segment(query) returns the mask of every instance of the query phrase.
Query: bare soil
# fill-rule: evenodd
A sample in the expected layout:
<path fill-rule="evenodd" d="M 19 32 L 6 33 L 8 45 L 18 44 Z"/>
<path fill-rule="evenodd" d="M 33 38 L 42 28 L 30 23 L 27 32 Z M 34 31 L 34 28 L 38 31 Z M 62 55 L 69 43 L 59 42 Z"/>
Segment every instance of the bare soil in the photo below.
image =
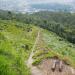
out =
<path fill-rule="evenodd" d="M 54 63 L 54 59 L 46 59 L 45 60 L 44 59 L 40 65 L 39 64 L 39 69 L 40 67 L 43 71 L 45 75 L 75 75 L 75 69 L 74 69 L 71 67 L 63 63 L 63 67 L 61 73 L 59 70 L 59 65 L 56 66 L 58 67 L 56 67 L 54 72 L 52 69 Z"/>

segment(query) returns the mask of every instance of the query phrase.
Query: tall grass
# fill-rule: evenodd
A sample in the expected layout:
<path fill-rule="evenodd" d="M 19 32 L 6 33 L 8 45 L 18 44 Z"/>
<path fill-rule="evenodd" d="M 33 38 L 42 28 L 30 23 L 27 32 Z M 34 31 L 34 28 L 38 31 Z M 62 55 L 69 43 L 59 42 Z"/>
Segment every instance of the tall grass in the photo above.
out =
<path fill-rule="evenodd" d="M 21 23 L 14 21 L 0 20 L 0 75 L 30 75 L 30 70 L 27 68 L 26 63 L 28 57 L 31 51 L 32 46 L 33 46 L 37 33 L 38 28 L 35 27 L 31 25 Z"/>

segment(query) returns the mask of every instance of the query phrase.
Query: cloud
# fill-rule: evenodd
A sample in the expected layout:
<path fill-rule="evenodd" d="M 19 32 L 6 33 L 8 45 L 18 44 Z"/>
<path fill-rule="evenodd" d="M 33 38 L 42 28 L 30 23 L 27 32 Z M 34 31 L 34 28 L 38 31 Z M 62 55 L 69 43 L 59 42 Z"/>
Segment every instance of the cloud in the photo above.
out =
<path fill-rule="evenodd" d="M 0 4 L 1 3 L 7 2 L 6 3 L 10 2 L 14 3 L 13 2 L 17 4 L 26 4 L 24 5 L 28 4 L 39 3 L 62 3 L 66 4 L 70 3 L 75 2 L 74 0 L 0 0 Z"/>
<path fill-rule="evenodd" d="M 75 5 L 74 6 L 75 1 L 73 0 L 0 0 L 0 9 L 12 10 L 16 10 L 23 11 L 21 10 L 26 11 L 31 10 L 31 5 L 34 4 L 38 4 L 43 3 L 41 4 L 48 3 L 53 3 L 66 4 L 70 5 L 74 7 Z"/>
<path fill-rule="evenodd" d="M 69 4 L 73 2 L 75 0 L 28 0 L 30 4 L 31 2 L 32 4 L 37 3 L 35 4 L 39 3 L 58 3 L 65 4 Z"/>
<path fill-rule="evenodd" d="M 11 10 L 21 10 L 19 11 L 23 10 L 26 10 L 29 6 L 27 1 L 25 0 L 0 0 L 0 9 Z"/>

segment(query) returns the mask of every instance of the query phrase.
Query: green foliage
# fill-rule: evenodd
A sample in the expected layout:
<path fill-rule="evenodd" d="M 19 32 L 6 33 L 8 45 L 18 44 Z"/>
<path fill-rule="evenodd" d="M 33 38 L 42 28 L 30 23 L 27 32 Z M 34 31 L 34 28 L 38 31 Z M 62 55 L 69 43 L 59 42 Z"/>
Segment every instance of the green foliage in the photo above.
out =
<path fill-rule="evenodd" d="M 35 66 L 39 65 L 44 58 L 38 58 L 31 64 Z"/>
<path fill-rule="evenodd" d="M 48 30 L 54 32 L 60 36 L 64 38 L 73 43 L 75 43 L 75 13 L 61 12 L 53 12 L 45 11 L 37 12 L 32 14 L 28 14 L 16 13 L 12 13 L 14 12 L 0 10 L 0 18 L 4 20 L 16 20 L 20 22 L 23 22 L 27 24 L 33 24 L 39 26 Z M 29 27 L 27 30 L 28 32 L 32 30 L 30 28 Z"/>
<path fill-rule="evenodd" d="M 34 52 L 35 53 L 33 57 L 34 59 L 33 65 L 39 65 L 44 59 L 48 59 L 52 58 L 56 56 L 61 60 L 62 60 L 67 64 L 71 65 L 71 66 L 75 67 L 75 60 L 74 62 L 75 58 L 75 48 L 73 44 L 68 42 L 68 41 L 58 36 L 56 36 L 58 35 L 54 33 L 46 30 L 42 30 L 41 35 L 42 33 L 42 37 L 40 37 L 41 41 L 42 42 L 38 43 Z"/>
<path fill-rule="evenodd" d="M 34 13 L 33 14 L 29 14 L 13 13 L 14 12 L 0 10 L 0 65 L 0 74 L 3 75 L 30 75 L 30 72 L 25 63 L 28 58 L 29 55 L 31 51 L 31 49 L 35 41 L 35 39 L 37 35 L 38 30 L 39 30 L 42 28 L 47 29 L 47 30 L 42 30 L 40 35 L 39 43 L 38 43 L 34 52 L 35 53 L 33 57 L 34 59 L 33 65 L 38 65 L 44 59 L 51 58 L 55 56 L 56 56 L 60 57 L 58 58 L 65 61 L 65 63 L 69 64 L 74 67 L 75 67 L 75 45 L 73 44 L 72 43 L 75 43 L 75 13 L 71 13 L 57 12 L 50 12 L 46 11 Z M 41 27 L 41 28 L 40 29 L 38 28 Z M 68 41 L 72 42 L 70 43 Z M 35 26 L 40 26 L 38 27 Z M 19 22 L 16 22 L 17 21 Z M 57 36 L 58 35 L 60 36 Z M 63 39 L 64 38 L 66 39 Z"/>
<path fill-rule="evenodd" d="M 32 18 L 33 16 L 33 21 L 34 19 L 33 23 L 36 24 L 36 25 L 48 30 L 54 32 L 60 36 L 63 37 L 69 41 L 73 43 L 75 43 L 75 13 L 71 13 L 73 14 L 69 13 L 55 12 L 50 12 L 46 11 L 48 12 L 45 11 L 43 12 L 38 12 L 31 15 Z"/>
<path fill-rule="evenodd" d="M 30 71 L 27 67 L 26 64 L 26 62 L 31 51 L 31 49 L 33 45 L 37 34 L 38 28 L 35 27 L 31 25 L 17 22 L 16 21 L 8 20 L 0 20 L 0 74 L 3 75 L 30 75 Z"/>
<path fill-rule="evenodd" d="M 75 53 L 74 55 L 75 51 L 75 48 L 73 44 L 71 43 L 70 43 L 64 39 L 62 40 L 58 40 L 63 38 L 58 37 L 55 33 L 46 31 L 44 31 L 44 35 L 43 33 L 45 43 L 49 46 L 47 47 L 50 47 L 54 53 L 55 57 L 57 55 L 58 55 L 59 59 L 66 60 L 67 62 L 74 67 L 75 67 L 74 63 L 75 63 L 74 59 L 75 61 Z M 66 58 L 67 58 L 68 59 L 66 59 Z M 55 55 L 55 54 L 56 54 L 56 55 Z"/>

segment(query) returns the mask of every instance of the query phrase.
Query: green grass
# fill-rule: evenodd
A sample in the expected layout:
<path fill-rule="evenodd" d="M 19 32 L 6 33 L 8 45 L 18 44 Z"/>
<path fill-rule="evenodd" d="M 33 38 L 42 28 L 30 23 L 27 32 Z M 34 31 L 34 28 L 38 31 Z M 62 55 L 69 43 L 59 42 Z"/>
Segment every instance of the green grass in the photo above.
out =
<path fill-rule="evenodd" d="M 75 67 L 75 45 L 71 43 L 70 43 L 62 38 L 58 36 L 54 33 L 40 28 L 36 27 L 33 25 L 21 23 L 15 21 L 7 20 L 0 20 L 0 74 L 3 75 L 31 75 L 30 70 L 26 65 L 26 62 L 31 52 L 31 50 L 33 46 L 39 30 L 41 29 L 39 40 L 36 46 L 34 53 L 35 53 L 33 57 L 34 59 L 33 65 L 37 65 L 41 63 L 41 61 L 45 59 L 55 57 L 53 56 L 58 56 L 60 60 L 65 60 L 66 63 L 71 65 L 71 66 Z"/>
<path fill-rule="evenodd" d="M 35 41 L 36 35 L 37 37 L 38 28 L 34 26 L 22 23 L 16 22 L 17 21 L 5 20 L 0 20 L 0 75 L 31 75 L 29 68 L 27 68 L 26 63 L 27 60 L 31 51 L 31 49 Z"/>
<path fill-rule="evenodd" d="M 46 30 L 42 30 L 42 37 L 41 38 L 43 43 L 41 44 L 40 42 L 38 47 L 37 45 L 37 50 L 34 55 L 33 57 L 35 61 L 34 60 L 33 65 L 37 65 L 41 63 L 40 62 L 44 59 L 51 58 L 55 56 L 58 56 L 58 58 L 64 61 L 66 62 L 64 63 L 66 63 L 74 67 L 75 67 L 75 46 L 74 48 L 75 45 L 71 43 L 70 43 L 64 39 L 58 36 L 54 33 Z M 43 48 L 43 50 L 40 49 Z M 44 46 L 43 44 L 44 42 Z"/>
<path fill-rule="evenodd" d="M 44 37 L 44 39 L 49 48 L 50 48 L 55 52 L 53 53 L 57 53 L 60 59 L 62 59 L 69 63 L 71 66 L 75 67 L 75 48 L 73 44 L 71 43 L 70 43 L 62 38 L 58 36 L 54 33 L 52 32 L 45 31 L 43 35 Z"/>

